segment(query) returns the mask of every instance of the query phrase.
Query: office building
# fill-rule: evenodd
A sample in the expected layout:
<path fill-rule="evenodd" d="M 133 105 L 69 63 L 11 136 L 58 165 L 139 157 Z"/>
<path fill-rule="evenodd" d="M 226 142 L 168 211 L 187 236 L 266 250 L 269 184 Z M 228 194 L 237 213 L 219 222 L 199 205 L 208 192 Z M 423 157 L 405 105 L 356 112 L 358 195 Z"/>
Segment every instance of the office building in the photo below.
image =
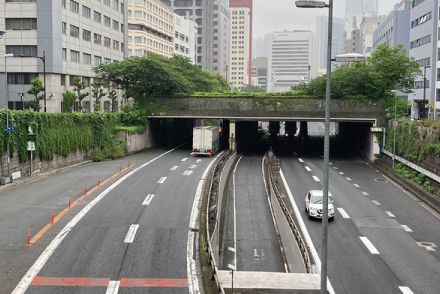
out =
<path fill-rule="evenodd" d="M 193 64 L 195 64 L 196 58 L 196 50 L 197 28 L 197 24 L 193 21 L 184 17 L 175 14 L 175 34 L 174 43 L 175 47 L 174 54 L 182 55 L 190 59 Z"/>
<path fill-rule="evenodd" d="M 165 57 L 170 57 L 174 54 L 175 46 L 174 41 L 175 31 L 174 27 L 175 23 L 173 10 L 168 6 L 159 0 L 137 0 L 135 1 L 129 1 L 128 12 L 128 47 L 130 56 L 142 56 L 150 52 L 156 53 Z"/>
<path fill-rule="evenodd" d="M 252 59 L 252 22 L 253 0 L 230 0 L 230 28 L 231 32 L 230 37 L 230 68 L 228 77 L 228 81 L 231 87 L 239 89 L 251 83 L 251 73 L 252 67 L 251 63 Z"/>
<path fill-rule="evenodd" d="M 253 58 L 252 65 L 251 84 L 259 87 L 265 91 L 267 91 L 267 82 L 268 62 L 268 58 L 266 57 L 258 57 L 254 59 Z"/>
<path fill-rule="evenodd" d="M 281 92 L 290 90 L 291 87 L 302 83 L 306 83 L 316 76 L 317 70 L 317 54 L 315 48 L 315 37 L 313 33 L 309 31 L 303 31 L 297 30 L 291 31 L 276 32 L 268 35 L 265 37 L 267 49 L 268 59 L 267 92 Z"/>
<path fill-rule="evenodd" d="M 354 52 L 364 54 L 370 53 L 372 51 L 374 43 L 373 39 L 374 33 L 380 25 L 387 18 L 384 16 L 376 16 L 368 17 L 368 16 L 363 18 L 359 28 L 359 39 L 354 38 L 353 41 L 355 45 L 353 46 Z"/>
<path fill-rule="evenodd" d="M 352 47 L 353 40 L 352 39 L 353 31 L 360 28 L 361 23 L 363 18 L 367 16 L 378 16 L 378 0 L 346 0 L 345 22 L 346 24 L 346 45 L 345 52 L 347 53 L 355 51 Z"/>
<path fill-rule="evenodd" d="M 394 8 L 386 18 L 377 28 L 373 34 L 373 47 L 376 47 L 382 44 L 386 44 L 390 46 L 390 47 L 394 47 L 398 45 L 403 45 L 406 49 L 408 53 L 409 49 L 410 16 L 411 0 L 404 0 L 394 6 Z"/>
<path fill-rule="evenodd" d="M 230 23 L 229 0 L 161 0 L 173 9 L 175 13 L 193 20 L 197 23 L 197 39 L 196 64 L 207 70 L 218 73 L 226 78 L 226 73 L 229 65 L 230 55 L 229 57 L 230 47 Z"/>
<path fill-rule="evenodd" d="M 316 42 L 318 53 L 318 71 L 325 74 L 327 66 L 327 60 L 328 20 L 328 16 L 318 16 L 316 19 L 316 34 L 317 38 Z M 345 20 L 340 18 L 334 18 L 333 21 L 332 53 L 332 57 L 341 54 L 345 53 Z"/>
<path fill-rule="evenodd" d="M 0 0 L 0 26 L 6 33 L 0 41 L 0 105 L 18 109 L 23 107 L 22 101 L 28 101 L 33 100 L 33 96 L 27 93 L 32 79 L 37 78 L 44 80 L 43 71 L 43 51 L 46 70 L 46 107 L 48 112 L 59 112 L 62 108 L 62 95 L 65 90 L 72 88 L 75 77 L 81 77 L 89 86 L 94 75 L 94 67 L 102 63 L 113 62 L 123 60 L 126 53 L 127 35 L 127 7 L 123 1 L 113 0 L 94 1 L 88 0 L 34 1 L 10 1 Z M 94 108 L 91 94 L 83 100 L 81 107 L 77 104 L 76 109 L 86 111 Z M 104 98 L 104 106 L 109 105 L 108 99 Z M 44 111 L 44 100 L 41 104 L 41 111 Z M 91 92 L 88 87 L 84 92 Z M 5 74 L 7 70 L 7 79 Z"/>
<path fill-rule="evenodd" d="M 417 60 L 420 65 L 421 74 L 416 79 L 413 92 L 407 96 L 411 102 L 411 118 L 418 118 L 423 116 L 424 104 L 428 113 L 437 117 L 440 115 L 440 82 L 439 70 L 439 66 L 437 61 L 440 55 L 439 51 L 440 47 L 438 43 L 439 17 L 439 0 L 415 0 L 411 2 L 410 19 L 410 36 L 409 55 Z"/>

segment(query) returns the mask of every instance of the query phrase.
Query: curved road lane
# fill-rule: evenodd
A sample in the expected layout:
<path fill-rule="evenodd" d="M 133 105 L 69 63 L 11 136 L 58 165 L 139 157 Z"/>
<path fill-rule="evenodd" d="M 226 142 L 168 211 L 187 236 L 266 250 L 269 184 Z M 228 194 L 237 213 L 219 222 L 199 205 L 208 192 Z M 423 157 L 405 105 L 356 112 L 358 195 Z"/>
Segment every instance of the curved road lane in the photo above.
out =
<path fill-rule="evenodd" d="M 211 159 L 189 157 L 188 152 L 178 150 L 166 155 L 135 173 L 116 187 L 81 219 L 55 251 L 33 282 L 27 293 L 188 293 L 187 284 L 187 248 L 188 225 L 197 184 L 205 168 Z"/>

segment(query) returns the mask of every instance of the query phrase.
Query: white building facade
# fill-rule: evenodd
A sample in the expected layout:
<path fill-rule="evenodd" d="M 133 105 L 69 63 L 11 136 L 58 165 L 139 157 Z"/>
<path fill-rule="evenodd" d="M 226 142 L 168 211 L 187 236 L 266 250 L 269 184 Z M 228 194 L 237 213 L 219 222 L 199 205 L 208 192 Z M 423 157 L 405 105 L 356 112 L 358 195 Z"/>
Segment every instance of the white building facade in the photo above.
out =
<path fill-rule="evenodd" d="M 97 1 L 87 0 L 35 1 L 10 1 L 0 0 L 0 7 L 5 8 L 0 10 L 0 30 L 7 31 L 0 43 L 0 106 L 18 109 L 23 109 L 22 101 L 28 101 L 33 100 L 33 96 L 27 94 L 32 78 L 38 78 L 44 81 L 42 56 L 44 51 L 46 70 L 46 112 L 60 112 L 62 105 L 62 95 L 64 91 L 73 87 L 73 81 L 75 77 L 81 77 L 89 86 L 94 76 L 94 67 L 100 64 L 124 60 L 127 52 L 127 8 L 126 1 L 114 0 Z M 86 111 L 94 108 L 90 88 L 84 90 L 90 95 L 83 100 L 82 109 Z M 45 109 L 44 102 L 41 102 L 41 112 Z M 7 70 L 7 79 L 5 74 Z"/>
<path fill-rule="evenodd" d="M 290 90 L 291 87 L 303 83 L 309 82 L 317 73 L 317 52 L 315 44 L 315 34 L 309 31 L 285 31 L 270 34 L 266 36 L 266 42 L 268 57 L 267 92 L 282 92 Z"/>
<path fill-rule="evenodd" d="M 409 55 L 417 60 L 420 65 L 421 75 L 417 77 L 413 91 L 408 97 L 412 104 L 411 113 L 411 118 L 420 118 L 424 109 L 423 105 L 426 105 L 427 112 L 433 116 L 439 117 L 440 113 L 440 88 L 439 61 L 438 63 L 440 46 L 438 40 L 439 36 L 438 32 L 439 28 L 439 0 L 414 0 L 411 5 L 410 22 L 411 20 Z"/>
<path fill-rule="evenodd" d="M 128 47 L 130 56 L 142 56 L 150 52 L 158 54 L 165 57 L 171 57 L 174 53 L 174 38 L 175 32 L 174 25 L 175 23 L 173 10 L 168 6 L 159 0 L 130 0 L 128 10 Z"/>
<path fill-rule="evenodd" d="M 251 68 L 252 56 L 252 1 L 236 1 L 232 0 L 230 3 L 230 12 L 231 16 L 230 21 L 230 26 L 231 30 L 230 39 L 231 48 L 230 55 L 230 68 L 228 77 L 228 81 L 231 87 L 234 88 L 240 89 L 247 85 L 251 84 L 251 74 L 252 66 Z"/>
<path fill-rule="evenodd" d="M 184 17 L 175 14 L 175 34 L 174 43 L 175 47 L 174 54 L 182 55 L 190 59 L 194 65 L 196 61 L 196 50 L 197 28 L 197 24 L 193 21 Z"/>

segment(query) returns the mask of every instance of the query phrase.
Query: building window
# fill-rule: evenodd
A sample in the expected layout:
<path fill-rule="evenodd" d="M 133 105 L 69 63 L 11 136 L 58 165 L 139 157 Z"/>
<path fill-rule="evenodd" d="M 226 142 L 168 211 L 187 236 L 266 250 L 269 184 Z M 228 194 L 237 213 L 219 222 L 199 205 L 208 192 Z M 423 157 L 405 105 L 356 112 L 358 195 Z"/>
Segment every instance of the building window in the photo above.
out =
<path fill-rule="evenodd" d="M 417 27 L 418 26 L 432 19 L 432 12 L 430 12 L 416 19 L 411 22 L 411 28 Z"/>
<path fill-rule="evenodd" d="M 7 77 L 7 82 L 8 84 L 23 85 L 27 85 L 32 83 L 30 82 L 34 79 L 38 78 L 38 74 L 34 73 L 12 73 L 8 72 Z"/>
<path fill-rule="evenodd" d="M 114 20 L 113 21 L 113 29 L 119 31 L 119 22 Z"/>
<path fill-rule="evenodd" d="M 80 54 L 79 52 L 74 50 L 70 50 L 70 54 L 71 58 L 69 59 L 73 62 L 78 63 L 80 62 Z"/>
<path fill-rule="evenodd" d="M 101 13 L 100 13 L 96 11 L 94 11 L 94 21 L 98 23 L 101 23 Z"/>
<path fill-rule="evenodd" d="M 113 40 L 113 49 L 115 50 L 119 50 L 120 49 L 119 46 L 119 41 Z"/>
<path fill-rule="evenodd" d="M 37 28 L 37 19 L 35 18 L 6 18 L 6 30 L 36 30 Z"/>
<path fill-rule="evenodd" d="M 62 22 L 62 33 L 65 34 L 66 34 L 67 29 L 67 25 L 66 22 Z"/>
<path fill-rule="evenodd" d="M 418 60 L 416 61 L 418 62 L 420 67 L 426 67 L 430 66 L 430 58 L 428 58 L 430 57 Z"/>
<path fill-rule="evenodd" d="M 62 74 L 61 74 L 60 78 L 61 84 L 61 86 L 66 86 L 66 75 Z"/>
<path fill-rule="evenodd" d="M 71 0 L 70 1 L 70 8 L 71 12 L 78 14 L 79 14 L 79 3 L 75 1 Z"/>
<path fill-rule="evenodd" d="M 66 48 L 62 48 L 62 57 L 63 61 L 67 61 L 67 49 Z"/>
<path fill-rule="evenodd" d="M 411 49 L 416 48 L 429 43 L 431 42 L 431 35 L 428 35 L 413 41 L 411 41 L 410 47 Z"/>
<path fill-rule="evenodd" d="M 104 37 L 104 46 L 110 48 L 111 46 L 111 39 L 107 37 Z"/>
<path fill-rule="evenodd" d="M 414 85 L 414 89 L 423 89 L 425 88 L 423 79 L 422 81 L 416 81 Z M 430 81 L 428 80 L 426 80 L 426 88 L 430 88 Z"/>
<path fill-rule="evenodd" d="M 94 65 L 97 66 L 101 64 L 102 62 L 102 58 L 99 56 L 94 56 Z"/>
<path fill-rule="evenodd" d="M 83 37 L 83 40 L 87 41 L 91 41 L 91 32 L 87 30 L 83 29 L 83 35 L 82 33 Z"/>
<path fill-rule="evenodd" d="M 94 33 L 94 43 L 97 44 L 101 45 L 101 35 L 96 33 Z"/>
<path fill-rule="evenodd" d="M 6 54 L 12 54 L 15 56 L 20 56 L 18 55 L 27 56 L 37 57 L 37 46 L 29 45 L 6 45 Z"/>
<path fill-rule="evenodd" d="M 104 16 L 104 24 L 106 27 L 110 27 L 111 25 L 111 21 L 110 17 Z"/>
<path fill-rule="evenodd" d="M 91 65 L 91 54 L 83 53 L 83 63 L 89 65 Z"/>
<path fill-rule="evenodd" d="M 79 27 L 72 25 L 70 25 L 70 36 L 72 37 L 79 38 Z"/>
<path fill-rule="evenodd" d="M 414 7 L 424 2 L 426 0 L 412 0 L 412 7 Z"/>
<path fill-rule="evenodd" d="M 91 17 L 91 9 L 88 7 L 83 5 L 82 8 L 82 16 L 88 19 L 92 18 Z"/>

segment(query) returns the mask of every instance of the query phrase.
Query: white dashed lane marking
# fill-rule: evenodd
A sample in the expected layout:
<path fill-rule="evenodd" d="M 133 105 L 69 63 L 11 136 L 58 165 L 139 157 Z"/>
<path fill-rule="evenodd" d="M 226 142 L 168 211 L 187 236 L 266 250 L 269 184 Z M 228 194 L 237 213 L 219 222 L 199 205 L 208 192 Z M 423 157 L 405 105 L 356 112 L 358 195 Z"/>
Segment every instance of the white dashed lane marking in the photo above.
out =
<path fill-rule="evenodd" d="M 375 247 L 370 241 L 367 237 L 359 237 L 360 239 L 370 252 L 372 254 L 379 254 L 379 252 Z"/>
<path fill-rule="evenodd" d="M 153 199 L 155 195 L 153 194 L 148 194 L 142 204 L 143 206 L 147 206 L 150 205 L 150 204 Z"/>
<path fill-rule="evenodd" d="M 180 161 L 184 162 L 188 160 L 188 158 L 184 158 Z"/>
<path fill-rule="evenodd" d="M 302 158 L 298 158 L 299 162 L 304 163 L 304 160 Z"/>
<path fill-rule="evenodd" d="M 394 218 L 395 218 L 395 216 L 392 212 L 388 211 L 385 211 L 385 212 L 389 217 Z"/>
<path fill-rule="evenodd" d="M 313 179 L 317 182 L 321 181 L 320 180 L 317 176 L 312 176 Z"/>
<path fill-rule="evenodd" d="M 375 200 L 371 200 L 373 201 L 371 202 L 377 206 L 380 206 L 381 204 L 381 203 Z"/>
<path fill-rule="evenodd" d="M 337 209 L 342 216 L 342 217 L 346 219 L 350 219 L 350 217 L 347 213 L 343 208 L 337 208 Z"/>
<path fill-rule="evenodd" d="M 405 286 L 399 286 L 400 291 L 404 294 L 414 294 L 410 288 Z"/>
<path fill-rule="evenodd" d="M 124 240 L 124 243 L 132 243 L 133 241 L 137 231 L 139 227 L 139 224 L 132 224 L 129 229 Z"/>
<path fill-rule="evenodd" d="M 353 180 L 351 178 L 347 177 L 345 178 L 349 181 Z"/>
<path fill-rule="evenodd" d="M 306 166 L 305 165 L 305 169 L 309 172 L 311 172 L 312 171 L 310 167 Z"/>
<path fill-rule="evenodd" d="M 340 175 L 344 175 L 344 172 L 339 172 Z"/>
<path fill-rule="evenodd" d="M 411 230 L 407 225 L 401 225 L 402 228 L 407 232 L 413 232 L 412 228 Z"/>
<path fill-rule="evenodd" d="M 192 170 L 186 170 L 182 175 L 186 176 L 190 176 L 193 172 Z"/>
<path fill-rule="evenodd" d="M 167 178 L 168 177 L 161 177 L 158 181 L 157 183 L 160 184 L 164 183 Z"/>
<path fill-rule="evenodd" d="M 172 171 L 173 171 L 177 169 L 178 167 L 179 166 L 174 166 L 169 169 Z"/>
<path fill-rule="evenodd" d="M 198 163 L 202 161 L 202 159 L 197 159 L 196 163 Z"/>
<path fill-rule="evenodd" d="M 369 193 L 368 193 L 364 191 L 360 192 L 365 196 L 369 196 Z"/>
<path fill-rule="evenodd" d="M 353 184 L 354 187 L 359 188 L 361 187 L 357 184 Z"/>

